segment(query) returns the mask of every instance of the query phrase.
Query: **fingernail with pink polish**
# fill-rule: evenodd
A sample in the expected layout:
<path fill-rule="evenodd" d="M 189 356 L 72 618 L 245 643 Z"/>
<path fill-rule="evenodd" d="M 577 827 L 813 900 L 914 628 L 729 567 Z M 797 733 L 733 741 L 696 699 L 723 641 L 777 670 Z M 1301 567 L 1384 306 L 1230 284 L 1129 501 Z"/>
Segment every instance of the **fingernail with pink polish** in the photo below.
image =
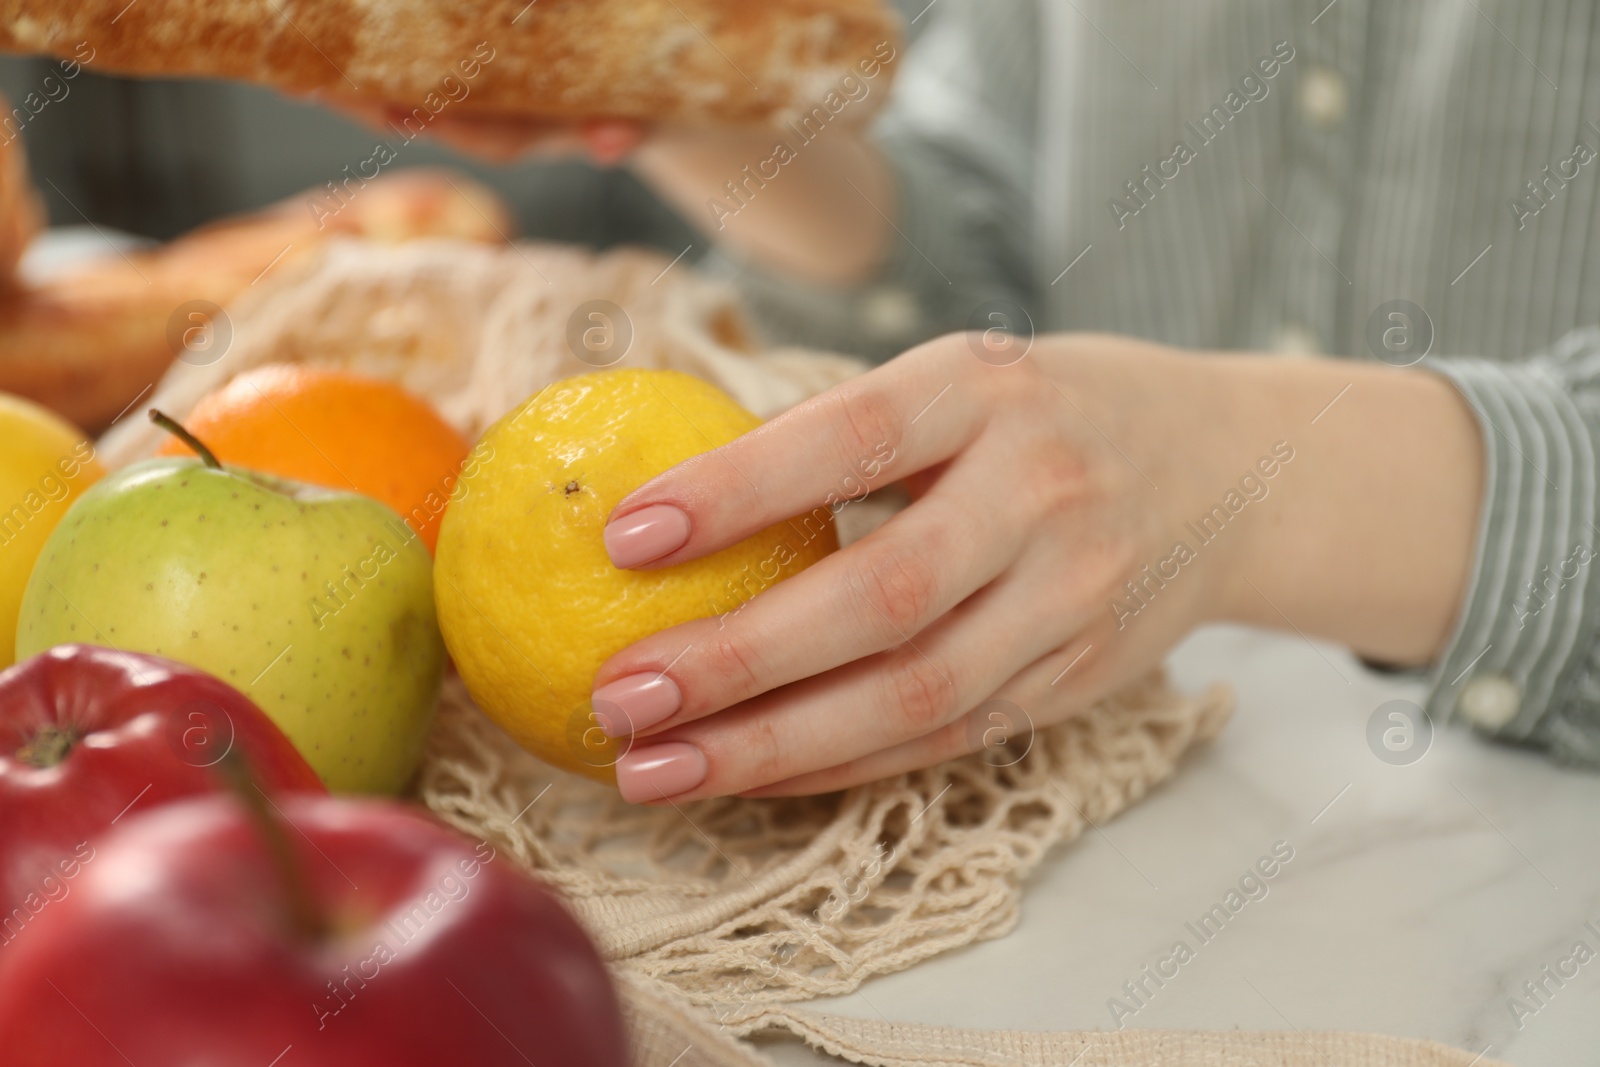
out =
<path fill-rule="evenodd" d="M 649 506 L 612 521 L 605 527 L 603 535 L 607 552 L 614 566 L 621 568 L 636 567 L 660 558 L 682 547 L 690 536 L 690 522 L 686 513 L 674 506 L 660 504 Z"/>
<path fill-rule="evenodd" d="M 667 719 L 682 706 L 681 691 L 671 679 L 659 671 L 629 675 L 598 688 L 591 694 L 591 707 L 597 723 L 609 737 L 622 737 L 653 726 Z"/>
<path fill-rule="evenodd" d="M 705 755 L 690 743 L 669 742 L 632 749 L 615 765 L 619 792 L 625 801 L 635 804 L 672 797 L 692 789 L 703 782 L 709 772 Z"/>

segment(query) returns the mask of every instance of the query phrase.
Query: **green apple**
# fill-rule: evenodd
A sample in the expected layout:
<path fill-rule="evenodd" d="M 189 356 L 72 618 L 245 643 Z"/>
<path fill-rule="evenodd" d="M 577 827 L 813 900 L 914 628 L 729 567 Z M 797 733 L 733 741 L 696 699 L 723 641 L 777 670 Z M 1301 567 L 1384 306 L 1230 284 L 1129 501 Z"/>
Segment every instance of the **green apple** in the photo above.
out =
<path fill-rule="evenodd" d="M 94 484 L 69 510 L 43 547 L 21 603 L 16 650 L 19 660 L 60 643 L 81 642 L 162 655 L 202 669 L 234 685 L 269 714 L 333 791 L 391 793 L 403 788 L 420 759 L 446 657 L 434 611 L 430 554 L 396 512 L 370 498 L 218 465 L 201 444 L 154 412 L 151 417 L 188 440 L 202 458 L 160 458 L 131 465 Z"/>
<path fill-rule="evenodd" d="M 16 635 L 16 621 L 26 583 L 49 533 L 64 515 L 75 497 L 104 474 L 85 435 L 43 407 L 7 394 L 0 394 L 0 541 L 0 669 L 11 665 Z"/>

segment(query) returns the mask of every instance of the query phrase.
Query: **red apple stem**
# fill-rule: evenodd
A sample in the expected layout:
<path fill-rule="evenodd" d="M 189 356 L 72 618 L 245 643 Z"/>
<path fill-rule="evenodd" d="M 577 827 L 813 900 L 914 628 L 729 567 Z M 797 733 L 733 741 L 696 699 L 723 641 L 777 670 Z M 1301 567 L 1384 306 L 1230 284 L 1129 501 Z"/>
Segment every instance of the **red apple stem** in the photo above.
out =
<path fill-rule="evenodd" d="M 267 847 L 288 907 L 290 924 L 295 933 L 310 941 L 322 940 L 329 932 L 329 925 L 316 906 L 304 869 L 285 829 L 284 819 L 259 785 L 244 759 L 237 752 L 230 750 L 217 765 L 237 798 L 243 803 Z"/>
<path fill-rule="evenodd" d="M 180 440 L 195 452 L 206 466 L 215 469 L 220 469 L 222 465 L 210 449 L 179 422 L 157 409 L 150 408 L 147 415 L 151 421 Z"/>
<path fill-rule="evenodd" d="M 56 766 L 63 761 L 82 735 L 74 727 L 51 724 L 44 727 L 25 745 L 16 751 L 16 759 L 38 769 L 48 769 Z"/>

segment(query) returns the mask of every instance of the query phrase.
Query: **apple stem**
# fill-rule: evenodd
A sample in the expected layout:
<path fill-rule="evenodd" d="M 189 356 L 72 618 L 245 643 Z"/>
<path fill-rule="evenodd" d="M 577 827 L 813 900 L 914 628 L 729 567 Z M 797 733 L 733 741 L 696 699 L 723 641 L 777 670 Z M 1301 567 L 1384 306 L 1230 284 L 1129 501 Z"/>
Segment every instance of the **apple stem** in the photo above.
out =
<path fill-rule="evenodd" d="M 148 412 L 148 416 L 151 421 L 180 440 L 195 452 L 207 467 L 219 470 L 222 466 L 213 452 L 179 422 L 157 409 L 151 408 Z"/>
<path fill-rule="evenodd" d="M 308 941 L 322 940 L 329 932 L 329 925 L 316 907 L 304 869 L 285 829 L 282 818 L 259 785 L 242 756 L 230 749 L 218 763 L 218 768 L 237 798 L 245 805 L 255 826 L 266 844 L 287 902 L 290 922 L 294 931 Z"/>
<path fill-rule="evenodd" d="M 39 769 L 49 769 L 60 764 L 81 737 L 77 729 L 52 724 L 41 729 L 30 742 L 17 751 L 16 756 L 20 761 Z"/>

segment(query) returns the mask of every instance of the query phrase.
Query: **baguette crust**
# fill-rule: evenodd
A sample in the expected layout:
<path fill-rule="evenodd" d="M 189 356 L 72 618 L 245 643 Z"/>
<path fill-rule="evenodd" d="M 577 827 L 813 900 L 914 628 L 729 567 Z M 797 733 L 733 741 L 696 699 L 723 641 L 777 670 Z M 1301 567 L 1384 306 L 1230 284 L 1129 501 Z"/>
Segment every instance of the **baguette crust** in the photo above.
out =
<path fill-rule="evenodd" d="M 523 115 L 561 121 L 606 117 L 689 122 L 785 122 L 812 110 L 847 77 L 890 64 L 899 46 L 899 19 L 878 0 L 485 0 L 135 0 L 0 0 L 0 50 L 48 54 L 112 72 L 233 78 L 336 99 L 423 107 L 430 94 L 465 113 Z M 850 121 L 860 121 L 886 94 L 878 91 L 848 111 Z"/>

